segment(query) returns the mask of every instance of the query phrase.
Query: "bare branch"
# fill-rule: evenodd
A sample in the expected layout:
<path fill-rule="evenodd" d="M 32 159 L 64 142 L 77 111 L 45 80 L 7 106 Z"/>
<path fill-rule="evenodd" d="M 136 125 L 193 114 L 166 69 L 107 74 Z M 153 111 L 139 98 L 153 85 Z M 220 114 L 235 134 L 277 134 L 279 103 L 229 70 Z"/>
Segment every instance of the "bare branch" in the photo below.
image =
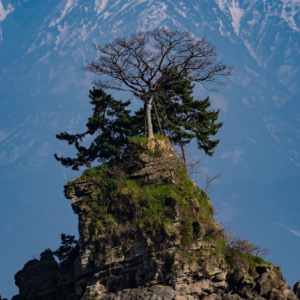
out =
<path fill-rule="evenodd" d="M 207 84 L 227 84 L 224 80 L 219 79 L 227 76 L 231 74 L 232 68 L 216 61 L 217 55 L 216 49 L 204 38 L 200 39 L 193 37 L 191 33 L 187 31 L 172 31 L 168 29 L 162 28 L 151 31 L 145 31 L 123 38 L 117 38 L 110 42 L 104 45 L 95 45 L 96 50 L 100 52 L 100 56 L 94 61 L 87 61 L 83 70 L 102 76 L 96 83 L 98 87 L 106 89 L 111 89 L 131 92 L 145 103 L 151 104 L 151 99 L 159 94 L 165 84 L 176 83 L 182 81 L 184 77 L 193 82 L 199 82 L 207 88 Z M 108 75 L 111 79 L 102 79 Z M 151 122 L 147 123 L 151 126 Z"/>
<path fill-rule="evenodd" d="M 208 194 L 209 194 L 214 191 L 214 188 L 212 186 L 212 182 L 217 179 L 222 175 L 218 173 L 219 174 L 206 174 L 205 189 L 205 193 Z"/>

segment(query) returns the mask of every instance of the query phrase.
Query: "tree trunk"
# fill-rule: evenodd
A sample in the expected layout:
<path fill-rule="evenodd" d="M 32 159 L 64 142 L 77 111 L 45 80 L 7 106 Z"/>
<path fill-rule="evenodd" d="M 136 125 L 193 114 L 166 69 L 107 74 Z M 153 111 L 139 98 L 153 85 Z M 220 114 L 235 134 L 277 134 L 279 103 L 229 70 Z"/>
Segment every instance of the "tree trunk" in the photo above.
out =
<path fill-rule="evenodd" d="M 146 105 L 144 102 L 144 133 L 145 137 L 147 133 L 147 125 L 146 110 Z"/>
<path fill-rule="evenodd" d="M 147 135 L 148 139 L 153 139 L 154 137 L 153 133 L 153 129 L 151 117 L 151 112 L 152 96 L 148 101 L 147 99 L 146 106 L 146 112 L 147 128 Z"/>
<path fill-rule="evenodd" d="M 161 125 L 158 114 L 156 108 L 154 100 L 153 102 L 153 106 L 156 117 L 160 132 L 160 133 L 163 137 L 164 135 Z"/>
<path fill-rule="evenodd" d="M 182 156 L 182 157 L 184 165 L 185 170 L 188 172 L 186 160 L 186 157 L 183 143 L 182 142 L 181 140 L 180 145 L 181 149 L 182 153 L 181 152 Z"/>

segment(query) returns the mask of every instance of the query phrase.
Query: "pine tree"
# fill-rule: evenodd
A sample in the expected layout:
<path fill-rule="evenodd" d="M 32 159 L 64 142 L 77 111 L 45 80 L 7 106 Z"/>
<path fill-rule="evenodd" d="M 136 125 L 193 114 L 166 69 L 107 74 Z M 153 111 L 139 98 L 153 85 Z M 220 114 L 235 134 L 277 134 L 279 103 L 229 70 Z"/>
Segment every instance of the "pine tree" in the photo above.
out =
<path fill-rule="evenodd" d="M 186 75 L 191 82 L 198 82 L 213 90 L 215 84 L 226 84 L 225 80 L 221 79 L 231 74 L 232 67 L 226 66 L 221 62 L 216 60 L 218 54 L 215 48 L 204 38 L 199 39 L 193 36 L 190 32 L 162 28 L 151 31 L 145 31 L 126 37 L 120 38 L 116 38 L 104 45 L 95 45 L 96 50 L 100 52 L 95 61 L 86 61 L 85 71 L 89 71 L 101 77 L 96 82 L 97 87 L 129 92 L 139 99 L 144 103 L 147 132 L 148 139 L 153 139 L 153 126 L 151 116 L 151 108 L 155 99 L 159 94 L 166 84 L 173 84 L 180 83 Z"/>
<path fill-rule="evenodd" d="M 205 100 L 195 100 L 192 95 L 194 86 L 188 79 L 171 85 L 166 85 L 163 91 L 156 100 L 156 106 L 163 130 L 165 131 L 173 143 L 181 146 L 190 143 L 192 139 L 196 139 L 199 150 L 203 149 L 207 155 L 212 156 L 214 152 L 214 148 L 218 145 L 219 140 L 211 140 L 209 136 L 214 136 L 222 126 L 223 122 L 216 123 L 219 114 L 219 110 L 215 111 L 209 109 L 211 104 L 208 96 Z"/>
<path fill-rule="evenodd" d="M 81 166 L 85 166 L 89 167 L 93 161 L 104 162 L 113 159 L 117 160 L 121 158 L 123 152 L 127 146 L 129 137 L 137 135 L 143 134 L 145 129 L 144 108 L 140 109 L 130 116 L 131 111 L 127 109 L 131 101 L 124 102 L 116 100 L 102 90 L 94 88 L 90 93 L 91 104 L 94 106 L 93 110 L 93 114 L 88 120 L 86 125 L 88 130 L 81 134 L 72 135 L 65 132 L 55 136 L 61 140 L 66 140 L 70 145 L 74 144 L 78 152 L 76 158 L 64 157 L 58 157 L 56 153 L 54 157 L 65 166 L 77 170 Z M 186 164 L 184 150 L 184 146 L 188 144 L 195 139 L 199 149 L 203 149 L 207 155 L 212 156 L 215 148 L 218 144 L 220 140 L 212 140 L 211 136 L 215 135 L 222 126 L 221 122 L 217 123 L 219 111 L 209 110 L 211 104 L 208 97 L 204 100 L 195 100 L 192 95 L 194 87 L 187 78 L 176 83 L 165 85 L 158 95 L 154 100 L 158 115 L 158 120 L 161 124 L 163 130 L 170 139 L 173 144 L 180 147 L 182 151 L 182 156 L 185 166 Z M 94 136 L 94 139 L 88 148 L 79 144 L 87 135 Z M 154 132 L 160 132 L 158 122 L 154 122 L 153 126 Z M 155 118 L 152 110 L 152 119 Z"/>
<path fill-rule="evenodd" d="M 61 234 L 61 245 L 57 250 L 52 252 L 54 256 L 56 256 L 59 260 L 61 264 L 68 264 L 73 263 L 74 260 L 78 257 L 79 253 L 79 246 L 78 242 L 75 238 L 75 236 L 67 235 L 65 234 Z"/>
<path fill-rule="evenodd" d="M 223 123 L 221 122 L 216 122 L 219 115 L 219 111 L 209 110 L 211 104 L 208 96 L 205 100 L 195 100 L 193 96 L 192 97 L 194 87 L 188 79 L 186 79 L 177 83 L 164 86 L 164 88 L 160 91 L 159 96 L 154 99 L 154 104 L 157 110 L 159 120 L 164 133 L 168 136 L 173 144 L 180 147 L 182 149 L 194 139 L 196 140 L 198 148 L 204 150 L 207 155 L 212 156 L 215 148 L 218 144 L 220 140 L 212 140 L 211 137 L 217 134 L 218 130 L 222 127 Z M 136 112 L 135 120 L 136 124 L 135 126 L 142 127 L 143 117 L 144 111 L 141 109 Z M 154 132 L 160 132 L 158 122 L 153 122 L 153 128 Z M 153 111 L 152 113 L 152 119 L 155 118 Z"/>
<path fill-rule="evenodd" d="M 67 167 L 72 167 L 73 170 L 77 170 L 81 166 L 85 166 L 90 167 L 90 165 L 93 161 L 104 162 L 113 159 L 119 159 L 128 142 L 128 137 L 138 134 L 138 130 L 132 125 L 133 121 L 130 112 L 132 112 L 126 108 L 130 105 L 130 101 L 124 102 L 115 99 L 108 95 L 101 89 L 94 89 L 90 93 L 89 97 L 93 106 L 93 114 L 88 120 L 86 126 L 88 130 L 81 134 L 72 135 L 65 132 L 55 136 L 61 140 L 66 140 L 70 145 L 74 144 L 78 152 L 76 158 L 63 157 L 59 157 L 55 153 L 55 158 Z M 87 148 L 79 144 L 87 135 L 96 136 L 88 148 Z"/>

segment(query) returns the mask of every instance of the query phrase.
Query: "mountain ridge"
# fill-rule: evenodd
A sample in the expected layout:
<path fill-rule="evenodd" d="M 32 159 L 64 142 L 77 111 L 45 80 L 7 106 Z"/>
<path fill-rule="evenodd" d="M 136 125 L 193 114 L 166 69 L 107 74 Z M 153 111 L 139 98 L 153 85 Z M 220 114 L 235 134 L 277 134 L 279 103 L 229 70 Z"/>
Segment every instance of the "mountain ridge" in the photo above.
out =
<path fill-rule="evenodd" d="M 254 220 L 262 227 L 267 227 L 273 239 L 265 246 L 277 252 L 274 262 L 281 265 L 288 282 L 293 283 L 298 273 L 296 253 L 289 255 L 289 259 L 284 258 L 284 253 L 291 250 L 284 245 L 297 245 L 297 238 L 283 227 L 279 230 L 276 223 L 281 223 L 297 231 L 300 227 L 298 219 L 292 212 L 290 218 L 276 213 L 276 220 L 260 209 L 273 201 L 270 191 L 260 189 L 250 198 L 237 192 L 239 181 L 247 183 L 250 190 L 256 189 L 252 182 L 264 182 L 299 174 L 299 140 L 297 107 L 299 85 L 296 81 L 299 76 L 298 31 L 293 30 L 281 16 L 283 8 L 290 6 L 291 17 L 298 25 L 299 15 L 296 1 L 255 1 L 250 7 L 248 1 L 224 1 L 225 15 L 216 1 L 185 1 L 182 6 L 179 1 L 115 1 L 114 6 L 107 4 L 105 10 L 103 1 L 54 1 L 43 3 L 35 0 L 21 1 L 6 1 L 2 1 L 0 23 L 3 39 L 0 44 L 0 55 L 6 57 L 0 61 L 0 87 L 1 109 L 0 132 L 1 139 L 0 172 L 3 180 L 0 184 L 6 215 L 1 222 L 1 239 L 6 240 L 8 249 L 17 249 L 17 241 L 23 241 L 23 236 L 28 236 L 28 241 L 24 246 L 24 253 L 16 255 L 19 265 L 9 266 L 6 260 L 1 262 L 0 275 L 5 289 L 13 289 L 12 284 L 6 281 L 6 270 L 10 270 L 11 278 L 18 267 L 34 253 L 38 255 L 48 243 L 46 236 L 50 236 L 54 246 L 58 243 L 57 237 L 62 230 L 73 233 L 74 219 L 60 199 L 59 189 L 67 178 L 75 175 L 53 163 L 53 153 L 66 153 L 68 147 L 58 143 L 54 136 L 66 127 L 70 132 L 82 132 L 83 122 L 91 112 L 88 102 L 88 90 L 92 88 L 92 76 L 79 71 L 85 59 L 94 59 L 97 54 L 92 45 L 105 43 L 113 37 L 130 34 L 142 29 L 150 29 L 159 26 L 191 30 L 197 37 L 207 36 L 208 40 L 216 47 L 224 63 L 235 66 L 234 74 L 226 87 L 221 87 L 218 93 L 211 94 L 197 86 L 194 95 L 200 99 L 210 96 L 215 109 L 221 108 L 220 119 L 224 125 L 217 138 L 221 140 L 213 159 L 203 158 L 203 168 L 223 175 L 216 184 L 216 190 L 213 195 L 214 204 L 219 208 L 229 207 L 238 212 L 243 205 L 264 218 Z M 250 220 L 244 220 L 235 216 L 225 224 L 251 236 L 254 240 L 258 238 Z M 231 14 L 228 7 L 238 7 L 245 12 L 240 20 L 239 35 L 234 32 Z M 297 186 L 291 190 L 279 181 L 278 184 L 285 195 L 287 212 L 298 193 Z M 62 217 L 54 220 L 48 209 L 49 203 L 58 209 L 64 205 Z M 42 233 L 38 235 L 28 235 L 32 227 L 27 220 L 35 220 Z M 34 207 L 40 212 L 41 205 L 41 194 L 46 211 L 44 220 L 35 216 Z M 26 202 L 32 211 L 23 216 L 16 214 L 16 207 L 26 208 Z M 253 49 L 261 63 L 260 67 L 248 50 Z M 40 179 L 39 187 L 29 189 L 30 184 Z M 13 10 L 3 18 L 3 8 L 6 12 L 10 3 Z M 117 99 L 127 99 L 129 95 L 115 94 Z M 226 209 L 216 217 L 226 219 Z M 2 250 L 10 257 L 14 251 Z M 63 11 L 67 12 L 57 25 Z M 49 181 L 54 189 L 46 187 Z M 128 7 L 120 12 L 125 3 Z M 42 187 L 49 192 L 44 195 Z M 247 49 L 245 41 L 252 47 Z M 38 243 L 38 249 L 31 246 Z M 49 27 L 52 21 L 56 26 Z M 73 3 L 68 9 L 67 3 Z M 197 183 L 201 184 L 201 176 Z"/>

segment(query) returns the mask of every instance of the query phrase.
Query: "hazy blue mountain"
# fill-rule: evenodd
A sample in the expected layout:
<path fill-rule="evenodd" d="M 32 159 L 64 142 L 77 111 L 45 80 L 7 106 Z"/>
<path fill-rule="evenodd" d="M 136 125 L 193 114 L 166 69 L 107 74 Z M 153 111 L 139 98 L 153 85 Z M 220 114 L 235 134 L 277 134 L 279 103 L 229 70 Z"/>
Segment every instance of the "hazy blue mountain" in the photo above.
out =
<path fill-rule="evenodd" d="M 75 152 L 69 146 L 55 139 L 55 134 L 65 131 L 82 133 L 87 117 L 92 113 L 88 98 L 88 90 L 92 88 L 93 75 L 82 72 L 81 67 L 86 59 L 92 60 L 98 55 L 92 44 L 102 44 L 117 36 L 125 36 L 140 30 L 154 29 L 159 26 L 167 26 L 173 29 L 190 30 L 197 37 L 205 36 L 217 48 L 224 63 L 234 66 L 234 75 L 229 78 L 227 86 L 213 94 L 197 85 L 195 95 L 200 98 L 210 95 L 214 108 L 220 108 L 224 125 L 218 136 L 221 141 L 213 158 L 204 157 L 204 153 L 195 152 L 203 161 L 203 168 L 223 175 L 214 183 L 215 192 L 210 195 L 217 210 L 221 211 L 218 217 L 225 226 L 230 226 L 253 241 L 262 244 L 272 251 L 267 258 L 282 266 L 283 273 L 291 285 L 300 279 L 298 270 L 300 263 L 297 253 L 300 239 L 299 204 L 300 155 L 299 151 L 300 89 L 300 0 L 243 0 L 187 0 L 183 1 L 167 0 L 96 0 L 92 1 L 66 0 L 39 1 L 35 0 L 0 0 L 0 185 L 2 210 L 1 227 L 0 293 L 8 298 L 16 291 L 13 287 L 13 276 L 26 261 L 47 248 L 57 249 L 60 241 L 60 233 L 76 234 L 76 222 L 69 204 L 62 196 L 63 186 L 75 173 L 62 167 L 53 158 L 54 153 L 69 155 Z M 116 98 L 127 99 L 130 95 L 115 93 Z M 199 176 L 198 181 L 201 187 L 203 178 Z"/>

